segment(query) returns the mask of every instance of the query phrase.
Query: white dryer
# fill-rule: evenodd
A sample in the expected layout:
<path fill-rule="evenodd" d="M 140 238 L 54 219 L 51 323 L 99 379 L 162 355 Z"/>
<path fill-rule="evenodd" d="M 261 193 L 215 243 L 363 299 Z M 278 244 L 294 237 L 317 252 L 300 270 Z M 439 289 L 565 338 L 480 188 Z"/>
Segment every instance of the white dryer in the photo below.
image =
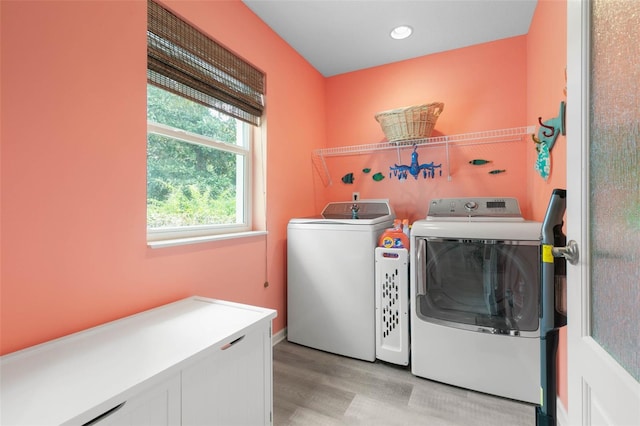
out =
<path fill-rule="evenodd" d="M 415 222 L 412 227 L 410 272 L 412 371 L 415 375 L 466 388 L 532 403 L 540 403 L 540 285 L 541 223 L 526 221 L 522 218 L 517 200 L 510 198 L 465 198 L 432 200 L 427 218 Z"/>
<path fill-rule="evenodd" d="M 288 225 L 287 254 L 288 263 L 287 300 L 287 337 L 289 341 L 333 353 L 368 361 L 375 361 L 375 250 L 379 237 L 384 230 L 392 227 L 395 216 L 388 200 L 362 200 L 355 202 L 334 202 L 327 205 L 320 216 L 291 219 Z"/>

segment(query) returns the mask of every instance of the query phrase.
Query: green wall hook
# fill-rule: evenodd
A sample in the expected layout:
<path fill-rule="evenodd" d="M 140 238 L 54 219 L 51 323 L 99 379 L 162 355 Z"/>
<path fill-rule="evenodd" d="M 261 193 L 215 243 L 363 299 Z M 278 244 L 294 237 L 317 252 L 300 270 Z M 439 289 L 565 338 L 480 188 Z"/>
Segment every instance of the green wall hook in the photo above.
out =
<path fill-rule="evenodd" d="M 566 134 L 565 123 L 565 110 L 566 108 L 564 100 L 560 104 L 559 112 L 558 116 L 543 122 L 541 117 L 538 118 L 540 126 L 537 138 L 533 138 L 536 143 L 545 143 L 550 151 L 553 147 L 557 139 L 560 134 L 564 135 Z"/>

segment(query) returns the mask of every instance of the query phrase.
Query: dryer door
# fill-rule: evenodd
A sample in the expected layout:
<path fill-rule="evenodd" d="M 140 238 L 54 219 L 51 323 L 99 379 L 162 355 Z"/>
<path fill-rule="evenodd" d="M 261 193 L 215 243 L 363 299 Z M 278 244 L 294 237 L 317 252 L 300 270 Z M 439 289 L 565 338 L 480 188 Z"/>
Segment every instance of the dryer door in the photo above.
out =
<path fill-rule="evenodd" d="M 464 239 L 425 238 L 417 238 L 418 251 L 416 308 L 419 319 L 470 330 L 500 334 L 518 335 L 534 337 L 539 335 L 540 293 L 540 243 L 536 241 L 511 241 Z"/>

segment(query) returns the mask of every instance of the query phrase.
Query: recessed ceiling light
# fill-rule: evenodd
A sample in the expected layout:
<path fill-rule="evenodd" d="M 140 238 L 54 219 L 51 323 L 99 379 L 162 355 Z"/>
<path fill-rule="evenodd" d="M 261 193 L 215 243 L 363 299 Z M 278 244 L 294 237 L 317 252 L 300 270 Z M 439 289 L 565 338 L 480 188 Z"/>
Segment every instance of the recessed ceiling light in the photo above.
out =
<path fill-rule="evenodd" d="M 402 25 L 395 28 L 391 31 L 390 36 L 394 39 L 404 39 L 410 36 L 413 30 L 410 26 Z"/>

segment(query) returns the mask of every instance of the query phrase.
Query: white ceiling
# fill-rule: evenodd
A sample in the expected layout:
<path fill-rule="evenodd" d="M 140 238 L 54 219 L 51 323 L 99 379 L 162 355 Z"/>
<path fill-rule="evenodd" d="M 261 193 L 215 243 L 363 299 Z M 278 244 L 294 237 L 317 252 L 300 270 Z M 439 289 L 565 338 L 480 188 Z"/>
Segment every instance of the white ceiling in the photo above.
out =
<path fill-rule="evenodd" d="M 242 0 L 245 4 L 313 66 L 326 77 L 449 50 L 520 35 L 527 34 L 538 0 L 306 0 Z M 413 36 L 404 40 L 393 40 L 388 34 L 397 25 L 408 25 L 414 28 Z"/>

